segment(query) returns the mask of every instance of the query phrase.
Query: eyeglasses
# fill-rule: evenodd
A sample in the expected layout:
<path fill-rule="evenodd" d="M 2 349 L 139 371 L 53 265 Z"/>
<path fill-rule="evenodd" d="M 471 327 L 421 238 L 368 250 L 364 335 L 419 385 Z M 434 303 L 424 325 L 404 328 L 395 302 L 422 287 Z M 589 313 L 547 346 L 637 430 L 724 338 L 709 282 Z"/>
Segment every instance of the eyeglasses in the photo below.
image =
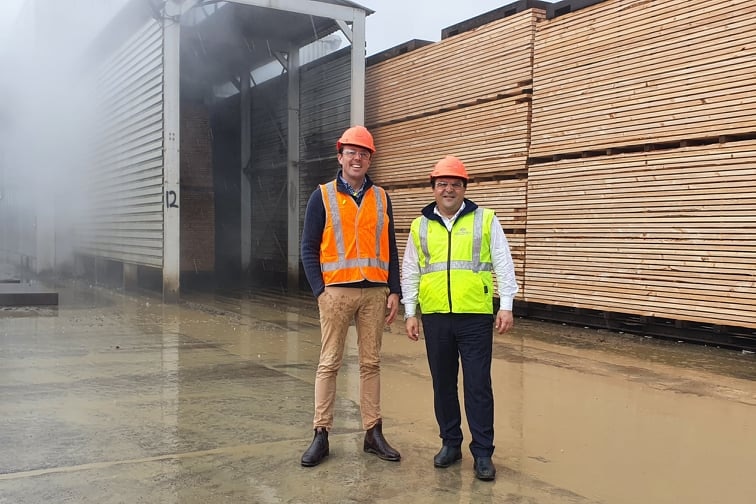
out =
<path fill-rule="evenodd" d="M 345 157 L 352 158 L 357 157 L 362 160 L 365 160 L 370 159 L 371 154 L 369 152 L 361 151 L 359 152 L 351 150 L 343 150 L 341 155 L 347 156 Z"/>
<path fill-rule="evenodd" d="M 444 190 L 448 187 L 451 187 L 454 191 L 460 190 L 464 186 L 463 182 L 459 181 L 456 181 L 451 183 L 444 181 L 438 181 L 436 182 L 435 183 L 435 187 L 439 189 Z"/>

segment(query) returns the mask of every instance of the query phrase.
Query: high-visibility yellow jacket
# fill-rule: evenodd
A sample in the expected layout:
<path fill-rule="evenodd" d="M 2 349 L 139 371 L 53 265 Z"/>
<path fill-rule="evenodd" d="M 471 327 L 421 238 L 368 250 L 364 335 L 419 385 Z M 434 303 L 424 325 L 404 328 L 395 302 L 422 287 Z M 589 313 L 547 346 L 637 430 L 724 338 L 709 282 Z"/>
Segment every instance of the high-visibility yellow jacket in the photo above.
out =
<path fill-rule="evenodd" d="M 442 222 L 422 216 L 415 219 L 411 226 L 411 237 L 418 252 L 420 276 L 418 299 L 422 313 L 462 313 L 489 314 L 493 313 L 493 268 L 490 247 L 491 238 L 490 233 L 492 221 L 495 217 L 493 210 L 478 207 L 474 211 L 462 214 L 457 217 L 450 233 Z"/>
<path fill-rule="evenodd" d="M 330 285 L 359 282 L 364 280 L 387 283 L 389 274 L 389 222 L 387 198 L 385 191 L 376 185 L 367 189 L 359 206 L 352 197 L 337 190 L 337 183 L 334 181 L 320 186 L 326 214 L 326 220 L 321 243 L 320 252 L 321 268 L 325 285 Z"/>

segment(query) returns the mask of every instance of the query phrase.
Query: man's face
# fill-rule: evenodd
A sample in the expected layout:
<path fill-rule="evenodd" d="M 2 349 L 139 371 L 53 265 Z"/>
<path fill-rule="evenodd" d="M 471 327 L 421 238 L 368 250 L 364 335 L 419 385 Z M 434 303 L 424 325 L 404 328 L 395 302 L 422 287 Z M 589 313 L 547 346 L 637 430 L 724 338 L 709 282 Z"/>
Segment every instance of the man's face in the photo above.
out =
<path fill-rule="evenodd" d="M 436 203 L 440 212 L 445 216 L 449 217 L 455 214 L 461 206 L 463 201 L 466 189 L 462 180 L 457 178 L 449 177 L 442 177 L 435 180 L 433 189 Z"/>
<path fill-rule="evenodd" d="M 342 168 L 342 176 L 351 184 L 357 184 L 362 182 L 369 168 L 372 156 L 370 150 L 357 146 L 348 144 L 343 146 L 342 152 L 337 155 L 338 161 Z"/>

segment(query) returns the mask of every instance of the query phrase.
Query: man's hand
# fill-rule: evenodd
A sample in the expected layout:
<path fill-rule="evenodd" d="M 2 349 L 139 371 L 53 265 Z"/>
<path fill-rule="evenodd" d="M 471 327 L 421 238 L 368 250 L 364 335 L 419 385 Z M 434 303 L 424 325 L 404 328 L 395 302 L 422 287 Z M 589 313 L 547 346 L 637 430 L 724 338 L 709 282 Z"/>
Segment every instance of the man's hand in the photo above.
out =
<path fill-rule="evenodd" d="M 407 335 L 410 340 L 417 341 L 419 336 L 419 327 L 418 318 L 414 316 L 408 318 L 405 322 L 405 327 Z"/>
<path fill-rule="evenodd" d="M 387 309 L 388 313 L 385 320 L 385 324 L 388 325 L 392 324 L 395 319 L 398 312 L 399 302 L 399 294 L 393 293 L 389 295 L 387 301 Z"/>
<path fill-rule="evenodd" d="M 504 310 L 499 310 L 497 313 L 495 323 L 495 328 L 498 333 L 501 334 L 506 332 L 512 328 L 514 324 L 513 315 L 512 311 Z"/>

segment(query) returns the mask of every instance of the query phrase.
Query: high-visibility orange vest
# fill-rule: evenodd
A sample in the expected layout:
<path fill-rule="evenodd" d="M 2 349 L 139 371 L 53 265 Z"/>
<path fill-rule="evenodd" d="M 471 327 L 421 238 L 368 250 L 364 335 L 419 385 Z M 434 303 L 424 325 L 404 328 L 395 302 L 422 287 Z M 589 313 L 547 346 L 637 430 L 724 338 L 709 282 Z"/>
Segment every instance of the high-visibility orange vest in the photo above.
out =
<path fill-rule="evenodd" d="M 386 192 L 376 185 L 367 189 L 359 206 L 352 197 L 337 190 L 337 181 L 320 185 L 326 215 L 326 220 L 320 247 L 320 261 L 324 284 L 329 285 L 359 282 L 365 280 L 380 283 L 387 283 L 389 264 L 389 221 Z"/>

